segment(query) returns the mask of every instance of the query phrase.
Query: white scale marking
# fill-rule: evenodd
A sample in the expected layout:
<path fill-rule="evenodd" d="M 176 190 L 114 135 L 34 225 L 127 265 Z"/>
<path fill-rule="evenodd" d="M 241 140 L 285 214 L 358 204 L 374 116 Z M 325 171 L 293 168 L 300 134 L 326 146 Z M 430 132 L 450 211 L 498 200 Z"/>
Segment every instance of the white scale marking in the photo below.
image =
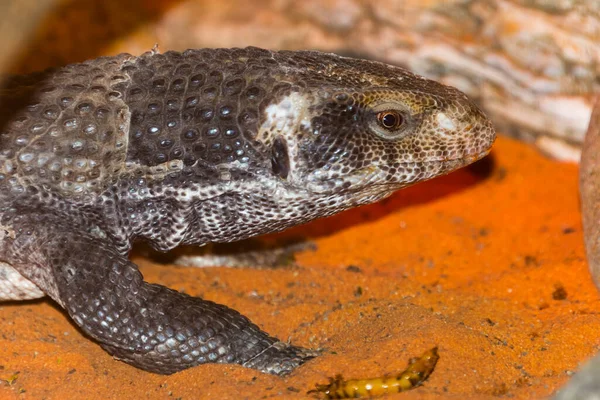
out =
<path fill-rule="evenodd" d="M 456 126 L 454 122 L 444 113 L 443 112 L 439 112 L 436 116 L 436 120 L 440 127 L 443 128 L 445 134 L 448 131 L 454 131 L 456 130 Z"/>

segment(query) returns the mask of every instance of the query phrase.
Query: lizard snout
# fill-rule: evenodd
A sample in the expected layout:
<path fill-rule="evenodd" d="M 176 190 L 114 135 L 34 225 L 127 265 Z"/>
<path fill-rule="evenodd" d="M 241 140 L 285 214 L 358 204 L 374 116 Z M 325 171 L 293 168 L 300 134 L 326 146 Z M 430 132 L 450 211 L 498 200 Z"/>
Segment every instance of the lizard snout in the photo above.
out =
<path fill-rule="evenodd" d="M 463 159 L 472 162 L 477 160 L 488 154 L 495 140 L 496 136 L 495 130 L 492 123 L 482 111 L 469 99 L 462 92 L 456 91 L 457 93 L 452 104 L 443 110 L 436 113 L 433 118 L 437 127 L 436 132 L 440 141 L 445 141 L 454 151 L 447 157 L 450 159 Z"/>

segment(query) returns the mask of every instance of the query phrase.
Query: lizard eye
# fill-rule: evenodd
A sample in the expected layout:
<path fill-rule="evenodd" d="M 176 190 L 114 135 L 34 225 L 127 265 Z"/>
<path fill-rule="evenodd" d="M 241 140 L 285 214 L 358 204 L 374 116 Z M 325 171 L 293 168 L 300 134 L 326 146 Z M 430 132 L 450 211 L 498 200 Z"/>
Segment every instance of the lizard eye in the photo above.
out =
<path fill-rule="evenodd" d="M 394 131 L 401 127 L 404 122 L 404 119 L 402 115 L 395 111 L 391 110 L 389 111 L 384 111 L 377 113 L 377 118 L 380 125 L 385 129 L 390 131 Z"/>
<path fill-rule="evenodd" d="M 402 104 L 390 101 L 375 105 L 372 109 L 372 113 L 368 121 L 368 125 L 371 131 L 382 139 L 388 140 L 392 140 L 400 138 L 409 134 L 414 123 L 414 117 L 411 113 L 409 108 Z"/>

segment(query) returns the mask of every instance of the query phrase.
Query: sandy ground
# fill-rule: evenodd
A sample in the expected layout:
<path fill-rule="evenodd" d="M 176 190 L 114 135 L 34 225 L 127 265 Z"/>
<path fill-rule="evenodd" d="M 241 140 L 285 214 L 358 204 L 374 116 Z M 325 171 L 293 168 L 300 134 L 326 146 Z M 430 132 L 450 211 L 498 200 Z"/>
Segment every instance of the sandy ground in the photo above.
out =
<path fill-rule="evenodd" d="M 165 265 L 139 255 L 132 256 L 148 280 L 228 305 L 245 314 L 270 333 L 304 347 L 325 348 L 324 355 L 309 362 L 284 379 L 236 366 L 222 365 L 201 366 L 169 376 L 153 375 L 112 359 L 97 344 L 86 338 L 51 300 L 0 305 L 0 399 L 94 399 L 307 398 L 306 392 L 339 372 L 348 378 L 364 378 L 396 373 L 406 368 L 407 360 L 439 345 L 440 360 L 429 380 L 420 388 L 388 398 L 471 399 L 510 397 L 514 399 L 545 398 L 562 385 L 581 362 L 592 355 L 600 342 L 600 298 L 590 279 L 585 262 L 577 194 L 577 166 L 549 161 L 524 144 L 500 138 L 490 158 L 469 168 L 399 192 L 386 200 L 263 239 L 269 241 L 299 238 L 313 241 L 317 248 L 298 253 L 294 264 L 271 269 L 241 268 L 189 268 Z"/>

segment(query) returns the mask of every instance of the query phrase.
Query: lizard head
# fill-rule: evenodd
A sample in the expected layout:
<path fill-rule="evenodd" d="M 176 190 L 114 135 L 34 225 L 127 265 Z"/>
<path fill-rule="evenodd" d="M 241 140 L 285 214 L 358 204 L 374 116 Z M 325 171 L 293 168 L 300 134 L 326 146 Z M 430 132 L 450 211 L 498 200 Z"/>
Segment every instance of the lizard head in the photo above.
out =
<path fill-rule="evenodd" d="M 310 65 L 308 72 L 295 71 L 294 76 L 304 76 L 304 80 L 296 84 L 303 89 L 283 97 L 280 101 L 267 107 L 263 130 L 270 131 L 272 142 L 272 171 L 290 185 L 327 199 L 338 209 L 371 202 L 386 196 L 400 188 L 448 173 L 482 158 L 488 153 L 495 138 L 495 133 L 490 121 L 463 93 L 458 90 L 415 75 L 403 69 L 376 62 L 328 56 L 314 57 L 314 52 L 294 53 L 294 57 L 304 56 L 302 66 Z"/>

